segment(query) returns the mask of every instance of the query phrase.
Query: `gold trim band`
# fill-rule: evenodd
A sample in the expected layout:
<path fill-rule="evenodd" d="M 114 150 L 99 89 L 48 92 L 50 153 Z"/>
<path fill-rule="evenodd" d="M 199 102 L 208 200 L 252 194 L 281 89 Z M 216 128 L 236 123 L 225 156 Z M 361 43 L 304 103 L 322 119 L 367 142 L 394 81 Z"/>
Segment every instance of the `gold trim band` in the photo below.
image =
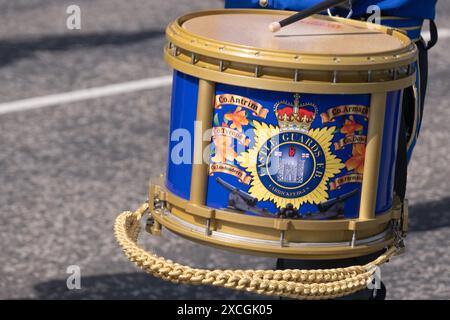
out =
<path fill-rule="evenodd" d="M 180 235 L 195 241 L 236 251 L 276 257 L 300 258 L 305 259 L 326 259 L 358 256 L 378 251 L 383 247 L 392 243 L 392 236 L 390 232 L 385 238 L 377 242 L 352 246 L 352 240 L 356 242 L 379 235 L 389 227 L 391 221 L 400 219 L 402 206 L 397 198 L 391 210 L 372 219 L 364 221 L 358 219 L 324 220 L 315 221 L 269 218 L 250 216 L 235 211 L 215 209 L 200 205 L 196 205 L 169 192 L 163 185 L 163 177 L 150 186 L 149 197 L 150 201 L 158 199 L 164 203 L 163 207 L 150 203 L 150 209 L 153 217 L 157 223 Z M 228 234 L 230 238 L 234 236 L 251 238 L 269 242 L 280 241 L 280 246 L 276 247 L 255 243 L 244 243 L 211 237 L 211 232 L 219 232 L 223 234 Z M 201 234 L 186 225 L 190 224 L 209 231 Z M 304 246 L 284 246 L 283 242 L 304 243 Z M 308 246 L 307 243 L 325 243 L 323 246 Z M 164 214 L 164 210 L 168 210 L 175 219 Z M 338 243 L 337 245 L 326 245 L 326 243 Z"/>
<path fill-rule="evenodd" d="M 363 82 L 361 73 L 358 78 L 362 82 L 346 83 L 334 83 L 331 81 L 293 81 L 290 73 L 285 70 L 285 77 L 279 76 L 260 75 L 259 77 L 254 77 L 250 71 L 227 69 L 226 72 L 221 72 L 214 65 L 198 62 L 195 65 L 172 56 L 169 52 L 169 48 L 166 48 L 164 57 L 166 62 L 174 69 L 192 76 L 214 82 L 233 85 L 250 88 L 270 90 L 272 91 L 313 93 L 322 94 L 326 92 L 328 94 L 361 94 L 383 92 L 399 90 L 410 86 L 415 83 L 415 75 L 414 73 L 407 77 L 381 82 Z M 328 78 L 332 78 L 331 72 Z M 365 76 L 367 80 L 367 72 Z"/>
<path fill-rule="evenodd" d="M 215 83 L 200 79 L 199 81 L 199 85 L 195 131 L 194 140 L 194 162 L 192 166 L 192 173 L 190 195 L 191 201 L 195 204 L 200 205 L 204 205 L 206 200 L 206 195 L 208 176 L 208 165 L 203 159 L 203 151 L 207 147 L 209 142 L 204 140 L 204 133 L 208 131 L 212 127 L 213 109 L 215 93 Z"/>

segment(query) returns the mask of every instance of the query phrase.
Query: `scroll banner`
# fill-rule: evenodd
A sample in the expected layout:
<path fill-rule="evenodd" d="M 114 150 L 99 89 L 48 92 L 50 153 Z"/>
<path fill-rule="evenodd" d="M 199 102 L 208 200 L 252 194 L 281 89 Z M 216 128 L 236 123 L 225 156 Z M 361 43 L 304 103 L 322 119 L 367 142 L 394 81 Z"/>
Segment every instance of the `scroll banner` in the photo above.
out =
<path fill-rule="evenodd" d="M 227 127 L 213 127 L 212 132 L 213 137 L 216 136 L 223 136 L 230 137 L 237 140 L 240 143 L 245 146 L 246 146 L 250 143 L 250 139 L 244 134 L 236 130 L 231 129 Z"/>
<path fill-rule="evenodd" d="M 339 116 L 350 115 L 356 115 L 363 116 L 367 118 L 368 116 L 369 109 L 367 106 L 359 105 L 342 105 L 330 109 L 326 111 L 327 112 L 321 114 L 322 122 L 322 123 L 326 123 L 331 122 L 337 117 Z"/>
<path fill-rule="evenodd" d="M 346 137 L 334 143 L 334 146 L 336 151 L 341 149 L 345 146 L 351 144 L 365 144 L 366 142 L 366 136 L 360 135 L 353 135 Z"/>
<path fill-rule="evenodd" d="M 343 185 L 350 183 L 362 183 L 363 177 L 363 175 L 361 174 L 350 174 L 343 176 L 336 179 L 332 182 L 330 182 L 330 190 L 335 190 L 339 188 Z"/>
<path fill-rule="evenodd" d="M 218 172 L 222 173 L 229 174 L 238 178 L 240 182 L 248 185 L 251 181 L 251 177 L 246 174 L 245 172 L 234 166 L 226 164 L 220 163 L 216 164 L 210 164 L 209 169 L 209 171 L 210 175 L 211 175 Z"/>
<path fill-rule="evenodd" d="M 254 115 L 259 117 L 265 119 L 269 111 L 270 110 L 266 109 L 260 104 L 248 98 L 237 95 L 226 94 L 216 95 L 215 102 L 215 108 L 220 109 L 224 105 L 229 104 L 239 106 L 252 111 Z"/>

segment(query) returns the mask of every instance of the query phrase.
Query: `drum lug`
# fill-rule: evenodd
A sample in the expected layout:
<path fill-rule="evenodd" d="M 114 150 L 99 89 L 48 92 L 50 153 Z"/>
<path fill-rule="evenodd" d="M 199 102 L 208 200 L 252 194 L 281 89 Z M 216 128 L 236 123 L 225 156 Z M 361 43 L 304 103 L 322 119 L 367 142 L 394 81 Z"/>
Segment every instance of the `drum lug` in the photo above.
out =
<path fill-rule="evenodd" d="M 407 76 L 412 76 L 410 75 L 414 74 L 415 70 L 414 68 L 414 64 L 408 64 L 407 69 Z"/>
<path fill-rule="evenodd" d="M 151 200 L 148 201 L 153 203 L 149 203 L 150 211 L 149 216 L 146 222 L 146 226 L 145 228 L 148 233 L 155 236 L 160 236 L 162 227 L 160 223 L 153 218 L 152 213 L 153 212 L 157 213 L 162 215 L 166 209 L 166 201 L 160 199 L 161 195 L 162 194 L 155 194 Z"/>
<path fill-rule="evenodd" d="M 294 75 L 294 81 L 297 82 L 299 81 L 300 73 L 298 69 L 296 69 Z"/>
<path fill-rule="evenodd" d="M 397 80 L 397 69 L 391 69 L 392 74 L 392 78 L 393 80 Z"/>
<path fill-rule="evenodd" d="M 169 47 L 171 50 L 172 57 L 173 56 L 175 57 L 178 56 L 178 47 L 172 43 L 171 44 L 170 42 Z"/>
<path fill-rule="evenodd" d="M 167 195 L 165 191 L 160 185 L 162 184 L 163 176 L 162 174 L 160 177 L 151 180 L 150 185 L 149 192 L 148 201 L 150 212 L 157 210 L 161 211 L 163 214 L 167 207 Z"/>
<path fill-rule="evenodd" d="M 337 83 L 338 79 L 337 80 L 338 76 L 338 72 L 336 69 L 333 73 L 333 83 Z"/>
<path fill-rule="evenodd" d="M 356 230 L 353 230 L 352 238 L 351 243 L 351 247 L 353 248 L 355 247 L 356 239 Z"/>
<path fill-rule="evenodd" d="M 145 228 L 148 233 L 154 236 L 161 236 L 161 232 L 162 228 L 161 224 L 152 217 L 151 214 L 150 214 L 146 222 L 146 226 Z"/>
<path fill-rule="evenodd" d="M 162 210 L 166 209 L 166 201 L 160 199 L 156 196 L 154 199 L 153 203 L 153 207 L 154 209 L 158 209 Z"/>
<path fill-rule="evenodd" d="M 191 64 L 194 64 L 192 65 L 196 64 L 197 60 L 196 54 L 195 53 L 191 53 Z"/>
<path fill-rule="evenodd" d="M 285 231 L 286 230 L 281 230 L 280 233 L 280 245 L 281 247 L 285 247 L 286 246 Z"/>
<path fill-rule="evenodd" d="M 220 72 L 223 72 L 225 69 L 225 64 L 223 60 L 220 60 L 219 64 L 219 68 Z"/>
<path fill-rule="evenodd" d="M 209 219 L 206 219 L 205 235 L 207 236 L 211 236 L 212 235 L 211 226 L 211 219 L 207 218 Z"/>
<path fill-rule="evenodd" d="M 255 76 L 256 78 L 260 77 L 261 73 L 261 70 L 260 66 L 255 66 Z"/>
<path fill-rule="evenodd" d="M 369 69 L 368 74 L 367 82 L 372 82 L 372 70 L 370 70 Z"/>

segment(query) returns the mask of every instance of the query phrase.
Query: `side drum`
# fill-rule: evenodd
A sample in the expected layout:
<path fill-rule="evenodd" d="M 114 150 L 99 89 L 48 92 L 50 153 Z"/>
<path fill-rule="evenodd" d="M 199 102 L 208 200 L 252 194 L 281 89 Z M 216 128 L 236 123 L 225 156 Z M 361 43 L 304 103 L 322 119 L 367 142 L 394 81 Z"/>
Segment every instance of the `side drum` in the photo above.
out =
<path fill-rule="evenodd" d="M 335 259 L 367 255 L 393 244 L 396 232 L 405 231 L 406 207 L 393 193 L 403 90 L 413 85 L 415 80 L 416 46 L 403 33 L 385 27 L 334 17 L 314 16 L 287 27 L 275 35 L 266 30 L 269 23 L 283 19 L 289 12 L 263 10 L 218 10 L 189 14 L 178 19 L 167 28 L 168 43 L 165 49 L 165 59 L 174 70 L 167 172 L 162 178 L 151 183 L 149 196 L 151 214 L 155 221 L 154 233 L 162 226 L 189 239 L 214 246 L 249 253 L 286 258 L 311 259 Z M 245 20 L 246 30 L 240 27 Z"/>

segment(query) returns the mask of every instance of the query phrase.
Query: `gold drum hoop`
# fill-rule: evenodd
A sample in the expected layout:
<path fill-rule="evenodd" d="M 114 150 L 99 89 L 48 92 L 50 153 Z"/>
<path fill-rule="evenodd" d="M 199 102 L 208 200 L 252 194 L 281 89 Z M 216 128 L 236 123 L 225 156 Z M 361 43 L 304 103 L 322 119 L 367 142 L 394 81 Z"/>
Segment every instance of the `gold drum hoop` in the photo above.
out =
<path fill-rule="evenodd" d="M 263 10 L 215 10 L 192 13 L 181 17 L 167 27 L 166 33 L 168 42 L 165 48 L 165 61 L 176 70 L 210 81 L 246 87 L 288 92 L 323 93 L 368 93 L 398 90 L 411 86 L 415 80 L 415 63 L 417 59 L 417 48 L 403 32 L 380 25 L 371 24 L 371 28 L 378 33 L 387 35 L 397 40 L 400 45 L 399 48 L 384 51 L 353 54 L 320 54 L 300 53 L 295 51 L 267 49 L 220 41 L 195 34 L 184 27 L 184 23 L 200 17 L 243 14 L 248 15 L 286 16 L 292 13 L 285 11 Z M 367 23 L 348 19 L 316 15 L 313 19 L 326 23 L 344 24 L 359 29 L 367 29 Z"/>

